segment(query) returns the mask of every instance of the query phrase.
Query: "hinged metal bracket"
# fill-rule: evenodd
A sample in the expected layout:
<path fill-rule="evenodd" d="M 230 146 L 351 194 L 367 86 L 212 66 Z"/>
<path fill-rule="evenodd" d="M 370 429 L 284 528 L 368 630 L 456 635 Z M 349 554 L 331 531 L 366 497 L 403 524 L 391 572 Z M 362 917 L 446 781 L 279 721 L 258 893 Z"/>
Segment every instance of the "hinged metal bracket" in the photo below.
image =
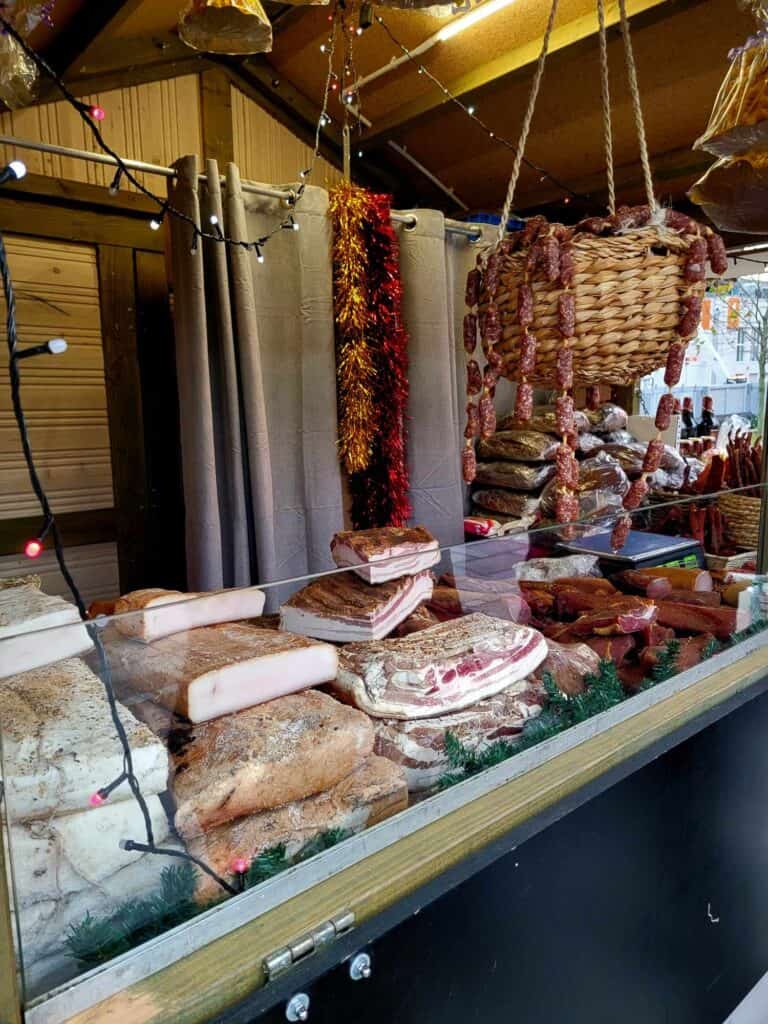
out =
<path fill-rule="evenodd" d="M 354 911 L 343 910 L 307 933 L 300 936 L 287 945 L 276 950 L 264 958 L 263 966 L 267 982 L 284 973 L 293 966 L 321 948 L 332 942 L 339 936 L 351 930 L 355 923 Z"/>

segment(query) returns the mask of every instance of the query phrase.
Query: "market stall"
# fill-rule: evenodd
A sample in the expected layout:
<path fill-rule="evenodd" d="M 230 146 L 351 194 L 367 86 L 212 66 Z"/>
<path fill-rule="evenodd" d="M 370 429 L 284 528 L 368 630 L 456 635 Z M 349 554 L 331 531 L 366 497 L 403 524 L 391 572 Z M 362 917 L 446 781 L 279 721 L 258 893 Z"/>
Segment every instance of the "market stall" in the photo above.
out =
<path fill-rule="evenodd" d="M 725 243 L 711 222 L 661 203 L 653 180 L 626 3 L 615 12 L 645 201 L 623 206 L 616 197 L 606 8 L 595 5 L 607 203 L 588 217 L 513 216 L 539 90 L 558 25 L 554 0 L 537 44 L 530 85 L 500 216 L 456 221 L 431 208 L 394 208 L 390 197 L 351 181 L 351 122 L 360 118 L 355 44 L 372 12 L 334 4 L 324 28 L 325 86 L 310 165 L 290 187 L 244 182 L 236 165 L 179 154 L 158 193 L 103 137 L 104 109 L 78 99 L 16 21 L 0 18 L 20 65 L 48 78 L 114 167 L 113 190 L 128 182 L 153 206 L 149 230 L 166 232 L 175 321 L 187 587 L 147 579 L 94 602 L 85 599 L 50 490 L 52 474 L 36 460 L 27 367 L 67 352 L 63 338 L 25 347 L 16 314 L 24 299 L 0 240 L 12 422 L 40 516 L 25 545 L 26 571 L 0 580 L 0 710 L 4 839 L 0 877 L 0 1004 L 28 1024 L 179 1021 L 417 1019 L 424 992 L 400 1003 L 380 994 L 414 968 L 397 962 L 379 976 L 395 944 L 418 948 L 416 910 L 435 922 L 449 899 L 472 936 L 493 928 L 490 975 L 520 953 L 497 915 L 514 917 L 515 901 L 480 912 L 477 893 L 522 897 L 513 874 L 528 855 L 569 868 L 569 842 L 608 794 L 601 832 L 584 843 L 589 862 L 638 824 L 615 809 L 623 793 L 653 802 L 666 777 L 647 768 L 659 757 L 679 789 L 652 828 L 659 836 L 672 818 L 695 834 L 700 805 L 679 795 L 698 786 L 695 764 L 742 745 L 749 756 L 739 783 L 723 776 L 718 798 L 746 803 L 765 766 L 748 713 L 761 722 L 768 688 L 765 439 L 749 420 L 717 414 L 710 396 L 697 411 L 678 385 L 698 333 L 705 293 L 729 266 Z M 604 955 L 632 931 L 620 976 L 631 990 L 638 951 L 690 918 L 675 905 L 648 927 L 641 906 L 617 898 L 592 946 L 591 923 L 569 918 L 571 943 Z M 453 945 L 434 933 L 422 984 L 442 987 L 449 973 L 469 1000 L 445 1007 L 446 1019 L 492 1019 L 496 994 L 481 984 L 480 954 L 447 971 Z M 211 7 L 246 17 L 252 46 L 268 47 L 272 35 L 261 5 L 192 3 L 180 35 L 196 48 L 226 35 Z M 310 183 L 333 92 L 342 93 L 344 173 L 329 190 Z M 689 993 L 707 980 L 692 968 L 680 1020 L 708 1021 L 733 1008 L 766 967 L 732 974 L 704 1014 Z M 685 861 L 665 862 L 663 836 L 616 871 L 614 894 L 650 865 L 663 864 L 673 893 L 685 884 Z M 597 998 L 601 970 L 588 964 L 570 978 L 592 1020 L 614 1003 Z M 633 401 L 641 376 L 663 371 L 664 391 L 648 416 Z M 50 593 L 34 566 L 47 547 L 55 558 L 68 596 Z M 721 821 L 713 810 L 703 842 L 716 859 Z M 531 1003 L 528 1014 L 567 1012 L 567 999 Z M 519 930 L 535 933 L 537 907 L 527 903 L 519 913 Z M 744 950 L 735 937 L 722 952 L 725 975 Z M 741 932 L 758 927 L 761 905 L 741 911 Z M 549 924 L 550 964 L 568 956 Z M 556 922 L 558 901 L 548 892 L 538 909 Z M 709 924 L 717 924 L 721 898 L 706 897 Z M 10 188 L 22 173 L 10 163 L 1 176 Z"/>

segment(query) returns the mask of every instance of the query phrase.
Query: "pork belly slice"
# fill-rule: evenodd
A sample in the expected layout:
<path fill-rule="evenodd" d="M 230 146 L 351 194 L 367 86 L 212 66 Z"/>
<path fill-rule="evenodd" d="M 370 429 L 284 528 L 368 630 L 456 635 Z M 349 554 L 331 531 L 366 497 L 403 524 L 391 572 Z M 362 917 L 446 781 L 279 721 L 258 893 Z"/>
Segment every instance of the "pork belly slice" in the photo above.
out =
<path fill-rule="evenodd" d="M 249 863 L 265 849 L 284 843 L 288 857 L 297 853 L 321 833 L 334 829 L 357 833 L 405 809 L 408 803 L 408 794 L 403 770 L 387 759 L 371 755 L 351 773 L 324 792 L 240 819 L 235 822 L 215 828 L 188 843 L 189 851 L 209 865 L 220 875 L 227 877 L 233 874 L 233 863 L 239 859 Z M 213 880 L 200 872 L 195 896 L 201 901 L 218 896 L 221 891 Z"/>
<path fill-rule="evenodd" d="M 375 721 L 375 752 L 393 761 L 403 769 L 410 792 L 421 792 L 434 786 L 449 769 L 449 760 L 445 748 L 445 733 L 450 731 L 465 747 L 474 751 L 481 751 L 494 742 L 514 740 L 520 733 L 526 721 L 538 715 L 546 698 L 542 685 L 532 679 L 523 679 L 506 690 L 457 712 L 433 718 L 410 721 L 391 719 L 379 719 Z"/>
<path fill-rule="evenodd" d="M 415 610 L 418 605 L 432 596 L 433 582 L 431 573 L 427 570 L 417 574 L 375 585 L 367 583 L 352 573 L 331 574 L 317 579 L 291 597 L 280 609 L 281 628 L 315 638 L 339 642 L 377 640 L 386 636 Z"/>
<path fill-rule="evenodd" d="M 147 642 L 194 628 L 258 617 L 262 613 L 265 601 L 265 593 L 254 587 L 223 590 L 206 593 L 188 593 L 158 589 L 145 589 L 132 592 L 115 601 L 115 627 L 121 634 Z"/>
<path fill-rule="evenodd" d="M 175 730 L 167 737 L 173 764 L 171 788 L 176 801 L 175 827 L 181 836 L 188 839 L 235 818 L 296 801 L 331 787 L 359 766 L 373 750 L 373 731 L 369 717 L 323 693 L 311 690 L 288 696 L 209 722 Z"/>
<path fill-rule="evenodd" d="M 357 531 L 343 531 L 335 534 L 331 542 L 331 553 L 335 563 L 340 567 L 350 567 L 368 583 L 376 584 L 399 578 L 405 575 L 414 575 L 436 564 L 440 559 L 438 541 L 422 526 L 409 527 L 388 527 Z"/>
<path fill-rule="evenodd" d="M 337 653 L 335 647 L 286 632 L 240 624 L 220 624 L 174 634 L 147 644 L 110 636 L 107 651 L 121 692 L 132 689 L 134 693 L 157 702 L 196 723 L 202 722 L 332 680 L 337 670 Z"/>
<path fill-rule="evenodd" d="M 3 733 L 4 781 L 9 822 L 25 821 L 88 809 L 90 796 L 100 787 L 107 785 L 123 771 L 122 750 L 113 724 L 103 684 L 81 659 L 71 659 L 6 678 L 0 686 L 0 721 Z M 168 757 L 164 745 L 124 707 L 119 707 L 119 714 L 132 750 L 134 771 L 146 797 L 167 789 Z M 130 791 L 124 785 L 113 792 L 110 803 L 130 799 Z"/>
<path fill-rule="evenodd" d="M 92 647 L 92 642 L 75 606 L 59 597 L 48 595 L 33 587 L 21 585 L 0 589 L 0 678 L 4 678 L 83 653 Z"/>
<path fill-rule="evenodd" d="M 417 632 L 405 638 L 351 644 L 341 650 L 338 676 L 332 690 L 354 705 L 376 718 L 414 719 L 431 717 L 459 710 L 495 694 L 530 675 L 547 656 L 546 640 L 536 630 L 480 613 L 476 613 Z"/>

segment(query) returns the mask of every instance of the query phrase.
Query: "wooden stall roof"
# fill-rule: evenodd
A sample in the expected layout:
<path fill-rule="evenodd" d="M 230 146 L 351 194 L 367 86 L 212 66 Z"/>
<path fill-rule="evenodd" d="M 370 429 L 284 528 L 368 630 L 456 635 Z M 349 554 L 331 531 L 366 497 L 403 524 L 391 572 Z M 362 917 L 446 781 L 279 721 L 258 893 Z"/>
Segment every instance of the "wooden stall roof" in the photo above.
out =
<path fill-rule="evenodd" d="M 660 197 L 685 207 L 686 191 L 712 160 L 690 148 L 707 123 L 711 106 L 728 65 L 728 51 L 755 30 L 751 18 L 731 0 L 628 0 L 649 142 Z M 478 129 L 413 65 L 404 65 L 374 81 L 362 91 L 362 111 L 371 123 L 354 146 L 364 152 L 362 164 L 385 166 L 401 182 L 399 201 L 437 204 L 453 214 L 457 208 L 387 143 L 394 141 L 449 186 L 470 210 L 497 209 L 503 197 L 512 153 Z M 595 0 L 561 0 L 549 59 L 528 148 L 529 157 L 586 199 L 572 203 L 569 217 L 604 202 L 604 175 Z M 176 24 L 185 0 L 103 0 L 97 5 L 79 0 L 58 0 L 55 30 L 41 30 L 36 39 L 79 91 L 179 73 L 208 65 L 208 59 L 188 50 L 177 37 Z M 514 0 L 506 7 L 449 40 L 437 43 L 420 58 L 432 73 L 476 108 L 498 134 L 516 140 L 549 6 L 544 0 Z M 225 59 L 234 75 L 241 75 L 268 104 L 280 104 L 305 120 L 318 113 L 326 62 L 319 48 L 328 35 L 328 7 L 266 4 L 276 32 L 272 54 L 244 59 Z M 643 195 L 615 1 L 607 3 L 615 156 L 620 201 L 635 201 Z M 442 13 L 375 8 L 405 46 L 415 47 L 454 17 L 447 6 Z M 381 26 L 375 23 L 354 41 L 357 69 L 363 77 L 401 54 Z M 520 179 L 517 208 L 522 211 L 563 202 L 563 189 L 527 168 Z M 327 134 L 338 142 L 338 115 Z M 331 114 L 341 114 L 336 99 Z"/>

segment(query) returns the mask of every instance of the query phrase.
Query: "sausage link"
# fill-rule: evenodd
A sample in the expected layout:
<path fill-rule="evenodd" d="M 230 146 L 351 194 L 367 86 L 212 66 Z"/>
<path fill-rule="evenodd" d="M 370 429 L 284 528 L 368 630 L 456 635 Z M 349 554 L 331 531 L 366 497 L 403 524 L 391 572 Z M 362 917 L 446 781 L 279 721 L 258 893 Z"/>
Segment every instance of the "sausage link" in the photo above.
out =
<path fill-rule="evenodd" d="M 689 248 L 686 257 L 686 261 L 684 269 L 684 278 L 686 282 L 693 283 L 703 281 L 706 275 L 706 264 L 708 249 L 706 240 L 703 237 L 699 236 L 694 239 Z"/>
<path fill-rule="evenodd" d="M 630 517 L 623 517 L 614 527 L 611 536 L 611 546 L 614 551 L 620 550 L 626 542 L 630 531 L 632 522 Z"/>
<path fill-rule="evenodd" d="M 480 397 L 479 406 L 480 434 L 484 440 L 492 436 L 496 429 L 496 413 L 491 393 L 485 393 Z"/>
<path fill-rule="evenodd" d="M 463 341 L 465 350 L 468 355 L 472 355 L 476 348 L 477 342 L 477 331 L 478 321 L 477 316 L 473 313 L 468 313 L 464 316 L 463 323 Z"/>
<path fill-rule="evenodd" d="M 568 395 L 564 395 L 557 398 L 555 404 L 555 419 L 557 434 L 564 435 L 574 432 L 574 407 L 573 398 Z"/>
<path fill-rule="evenodd" d="M 534 311 L 532 290 L 528 284 L 522 284 L 518 286 L 517 295 L 517 318 L 521 327 L 524 328 L 532 324 Z"/>
<path fill-rule="evenodd" d="M 664 453 L 664 442 L 660 439 L 652 439 L 649 443 L 645 453 L 642 465 L 642 471 L 645 473 L 653 473 L 660 467 L 662 457 Z"/>
<path fill-rule="evenodd" d="M 624 508 L 629 510 L 636 509 L 641 503 L 650 488 L 645 477 L 641 476 L 632 482 L 623 502 Z"/>
<path fill-rule="evenodd" d="M 478 395 L 482 389 L 482 378 L 479 365 L 476 360 L 472 359 L 467 363 L 467 395 Z"/>
<path fill-rule="evenodd" d="M 464 482 L 468 484 L 472 483 L 475 479 L 477 468 L 476 458 L 474 449 L 470 441 L 462 451 L 462 474 Z"/>
<path fill-rule="evenodd" d="M 673 395 L 669 393 L 665 393 L 661 397 L 658 404 L 655 420 L 655 426 L 660 431 L 666 430 L 669 427 L 674 407 L 674 399 Z"/>
<path fill-rule="evenodd" d="M 466 407 L 467 420 L 464 435 L 465 438 L 470 439 L 479 435 L 480 431 L 480 426 L 479 411 L 477 405 L 470 401 Z"/>
<path fill-rule="evenodd" d="M 567 390 L 573 387 L 573 353 L 571 349 L 567 348 L 562 348 L 557 352 L 556 373 L 556 383 L 561 390 Z"/>
<path fill-rule="evenodd" d="M 718 275 L 724 274 L 728 268 L 728 258 L 723 239 L 719 234 L 713 232 L 707 238 L 707 246 L 710 265 L 713 272 Z"/>
<path fill-rule="evenodd" d="M 521 422 L 527 422 L 531 417 L 533 413 L 533 387 L 530 383 L 524 382 L 520 382 L 517 386 L 516 400 L 515 405 L 515 419 Z"/>
<path fill-rule="evenodd" d="M 575 301 L 572 292 L 561 292 L 558 298 L 558 330 L 563 338 L 569 338 L 573 336 L 575 332 Z"/>
<path fill-rule="evenodd" d="M 468 272 L 466 283 L 465 298 L 466 305 L 472 307 L 477 305 L 479 300 L 481 280 L 480 272 L 476 267 Z"/>
<path fill-rule="evenodd" d="M 519 372 L 521 376 L 528 377 L 532 375 L 535 369 L 537 345 L 535 336 L 526 330 L 523 333 L 520 344 Z"/>
<path fill-rule="evenodd" d="M 676 342 L 671 345 L 669 350 L 665 369 L 664 382 L 669 387 L 673 387 L 679 382 L 681 375 L 684 363 L 686 347 L 684 343 Z"/>

